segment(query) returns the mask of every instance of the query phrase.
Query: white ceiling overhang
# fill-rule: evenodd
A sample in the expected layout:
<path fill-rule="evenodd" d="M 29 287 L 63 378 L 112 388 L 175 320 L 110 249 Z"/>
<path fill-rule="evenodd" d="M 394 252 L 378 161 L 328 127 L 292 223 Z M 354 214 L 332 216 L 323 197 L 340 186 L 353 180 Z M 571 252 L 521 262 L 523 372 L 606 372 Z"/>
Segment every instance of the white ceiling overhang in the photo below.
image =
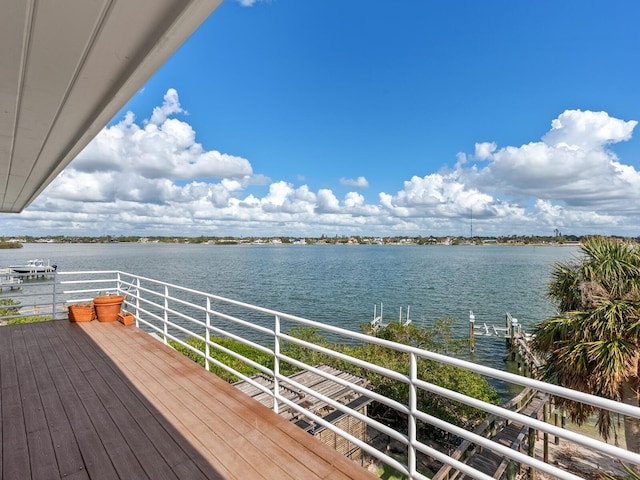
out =
<path fill-rule="evenodd" d="M 0 12 L 0 212 L 19 212 L 32 202 L 42 191 L 112 118 L 170 56 L 197 28 L 223 0 L 4 0 Z"/>

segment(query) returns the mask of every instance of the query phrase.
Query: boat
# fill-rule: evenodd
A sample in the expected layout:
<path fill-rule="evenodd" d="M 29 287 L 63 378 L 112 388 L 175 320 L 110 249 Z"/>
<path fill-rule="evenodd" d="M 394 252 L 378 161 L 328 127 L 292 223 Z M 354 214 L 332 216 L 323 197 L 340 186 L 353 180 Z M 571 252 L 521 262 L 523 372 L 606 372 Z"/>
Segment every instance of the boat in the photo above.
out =
<path fill-rule="evenodd" d="M 34 259 L 29 261 L 23 265 L 10 265 L 8 268 L 13 272 L 22 274 L 41 275 L 45 274 L 52 273 L 57 269 L 57 265 L 51 265 L 49 260 L 45 264 L 45 260 L 41 259 Z"/>

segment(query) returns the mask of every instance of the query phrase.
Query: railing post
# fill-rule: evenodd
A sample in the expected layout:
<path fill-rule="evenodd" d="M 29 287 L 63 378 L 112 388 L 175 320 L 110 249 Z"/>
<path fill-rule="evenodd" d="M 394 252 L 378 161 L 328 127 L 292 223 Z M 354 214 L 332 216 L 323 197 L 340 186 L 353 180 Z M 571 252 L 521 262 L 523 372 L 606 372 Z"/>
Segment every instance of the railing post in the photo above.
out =
<path fill-rule="evenodd" d="M 279 315 L 275 315 L 274 320 L 274 358 L 273 371 L 274 375 L 273 380 L 274 380 L 273 405 L 273 410 L 275 413 L 279 413 L 278 399 L 280 394 L 279 391 L 279 382 L 278 378 L 279 372 L 280 340 L 280 319 Z"/>
<path fill-rule="evenodd" d="M 53 273 L 53 282 L 52 303 L 53 301 L 52 310 L 52 320 L 56 320 L 56 307 L 57 301 L 56 292 L 57 288 L 58 278 L 56 270 L 54 270 Z"/>
<path fill-rule="evenodd" d="M 511 347 L 511 343 L 509 338 L 510 322 L 510 315 L 507 311 L 506 316 L 506 326 L 505 335 L 506 347 L 509 349 Z"/>
<path fill-rule="evenodd" d="M 536 431 L 533 427 L 529 427 L 528 432 L 528 454 L 530 457 L 535 458 L 535 451 Z M 536 476 L 536 472 L 534 468 L 530 466 L 529 468 L 529 472 L 528 476 L 529 480 L 535 480 Z"/>
<path fill-rule="evenodd" d="M 409 442 L 408 447 L 408 467 L 410 475 L 410 478 L 415 478 L 417 471 L 416 449 L 417 425 L 415 414 L 417 410 L 417 392 L 416 381 L 418 376 L 417 373 L 417 365 L 418 359 L 416 353 L 412 352 L 410 354 L 409 375 L 409 407 L 410 413 L 408 419 L 408 437 Z"/>
<path fill-rule="evenodd" d="M 135 317 L 136 327 L 139 327 L 140 302 L 140 278 L 136 278 L 136 306 Z"/>
<path fill-rule="evenodd" d="M 475 320 L 475 316 L 472 311 L 470 311 L 469 318 L 469 337 L 470 353 L 474 353 L 475 348 L 474 327 Z"/>
<path fill-rule="evenodd" d="M 210 344 L 210 335 L 211 317 L 210 313 L 211 307 L 211 301 L 209 297 L 207 297 L 206 302 L 206 315 L 205 348 L 205 367 L 208 372 L 209 368 L 210 347 L 209 342 Z"/>
<path fill-rule="evenodd" d="M 543 434 L 543 459 L 546 464 L 549 460 L 549 444 L 548 446 L 549 438 L 549 434 L 545 431 Z M 549 409 L 548 404 L 546 401 L 543 407 L 543 419 L 545 423 L 549 423 Z"/>
<path fill-rule="evenodd" d="M 559 413 L 554 404 L 554 426 L 559 427 L 560 420 L 559 417 Z M 554 443 L 555 445 L 559 445 L 560 444 L 560 440 L 559 436 L 555 435 L 554 439 Z"/>
<path fill-rule="evenodd" d="M 168 344 L 168 337 L 167 339 L 168 333 L 168 298 L 169 294 L 168 290 L 168 286 L 165 285 L 164 290 L 164 304 L 163 327 L 163 340 L 164 344 Z"/>

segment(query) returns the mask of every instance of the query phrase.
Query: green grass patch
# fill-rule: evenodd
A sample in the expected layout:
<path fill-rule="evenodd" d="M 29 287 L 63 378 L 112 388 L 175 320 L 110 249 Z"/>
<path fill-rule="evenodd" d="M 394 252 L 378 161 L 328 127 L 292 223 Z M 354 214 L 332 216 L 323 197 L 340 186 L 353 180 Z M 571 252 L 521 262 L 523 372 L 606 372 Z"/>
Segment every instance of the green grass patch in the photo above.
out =
<path fill-rule="evenodd" d="M 27 317 L 15 318 L 7 320 L 6 325 L 10 325 L 25 324 L 42 322 L 51 320 L 51 316 L 31 316 Z"/>
<path fill-rule="evenodd" d="M 389 465 L 383 464 L 374 474 L 384 480 L 404 480 L 408 478 Z M 418 466 L 418 472 L 427 477 L 431 478 L 436 474 L 423 466 Z M 408 459 L 396 458 L 395 459 L 401 462 L 406 463 Z"/>
<path fill-rule="evenodd" d="M 383 480 L 402 480 L 406 479 L 406 477 L 393 468 L 388 465 L 384 465 L 374 473 Z"/>

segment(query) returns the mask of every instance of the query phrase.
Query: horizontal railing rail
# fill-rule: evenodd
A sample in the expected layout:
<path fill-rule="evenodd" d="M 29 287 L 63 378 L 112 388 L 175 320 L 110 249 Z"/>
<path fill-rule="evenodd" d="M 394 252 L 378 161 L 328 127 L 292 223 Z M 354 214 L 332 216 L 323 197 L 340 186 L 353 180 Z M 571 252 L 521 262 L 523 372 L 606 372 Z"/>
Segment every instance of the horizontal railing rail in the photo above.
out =
<path fill-rule="evenodd" d="M 0 275 L 0 298 L 5 300 L 0 306 L 0 325 L 13 320 L 17 321 L 30 317 L 55 318 L 62 318 L 65 313 L 62 303 L 56 294 L 58 285 L 56 281 L 56 272 L 52 271 L 44 273 L 17 273 L 5 268 Z"/>
<path fill-rule="evenodd" d="M 419 440 L 417 434 L 418 424 L 428 424 L 481 448 L 489 449 L 513 461 L 563 479 L 575 479 L 580 477 L 510 448 L 494 442 L 477 432 L 469 431 L 447 422 L 417 408 L 418 392 L 423 391 L 478 409 L 505 422 L 516 422 L 525 426 L 569 441 L 625 462 L 640 464 L 640 455 L 497 405 L 491 404 L 433 384 L 417 377 L 417 363 L 425 359 L 475 372 L 481 375 L 640 419 L 640 408 L 579 392 L 533 379 L 361 333 L 177 285 L 120 271 L 76 272 L 57 272 L 60 289 L 53 292 L 68 303 L 86 300 L 90 293 L 108 292 L 125 295 L 124 308 L 134 314 L 136 325 L 167 343 L 172 341 L 202 358 L 206 367 L 217 366 L 245 381 L 272 397 L 274 412 L 289 409 L 344 438 L 367 453 L 413 479 L 429 478 L 418 470 L 418 457 L 427 456 L 475 478 L 488 479 L 492 477 L 476 470 Z M 284 363 L 332 380 L 395 410 L 407 418 L 406 431 L 399 431 L 306 386 L 283 374 L 280 368 Z M 397 401 L 302 362 L 282 352 L 284 345 L 293 345 L 375 373 L 407 385 L 409 394 L 406 403 Z M 283 382 L 357 420 L 404 446 L 406 453 L 401 460 L 340 429 L 317 413 L 293 401 L 279 391 Z M 400 372 L 350 356 L 326 346 L 318 345 L 288 333 L 292 326 L 310 327 L 344 343 L 377 345 L 409 356 L 409 372 Z M 273 368 L 266 367 L 213 341 L 213 336 L 229 338 L 273 357 Z M 212 356 L 216 350 L 244 362 L 273 380 L 272 388 L 268 388 Z M 205 347 L 201 350 L 186 342 L 188 336 L 200 340 Z"/>

